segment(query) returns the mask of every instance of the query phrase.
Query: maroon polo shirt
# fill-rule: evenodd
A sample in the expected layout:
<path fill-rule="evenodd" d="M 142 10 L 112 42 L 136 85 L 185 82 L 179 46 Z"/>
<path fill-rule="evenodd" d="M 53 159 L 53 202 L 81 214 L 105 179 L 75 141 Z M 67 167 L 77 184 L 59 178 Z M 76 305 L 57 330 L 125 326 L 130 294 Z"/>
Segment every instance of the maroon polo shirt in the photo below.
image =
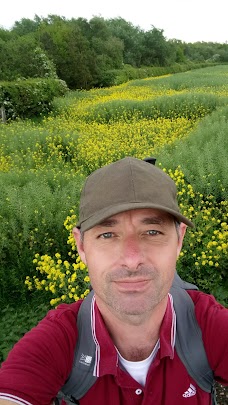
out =
<path fill-rule="evenodd" d="M 150 404 L 169 405 L 210 405 L 210 395 L 201 390 L 188 374 L 177 354 L 174 347 L 175 335 L 175 312 L 170 298 L 160 331 L 160 347 L 154 360 L 149 368 L 145 387 L 142 386 L 127 373 L 119 367 L 117 353 L 97 307 L 94 302 L 93 334 L 96 345 L 96 373 L 99 378 L 93 386 L 80 401 L 80 405 L 146 405 Z M 8 399 L 18 404 L 29 405 L 50 405 L 67 378 L 71 370 L 77 336 L 77 332 L 75 320 L 81 302 L 70 304 L 62 304 L 55 310 L 51 310 L 43 320 L 17 343 L 2 366 L 0 373 L 0 398 Z M 196 291 L 188 291 L 195 304 L 196 317 L 202 329 L 203 338 L 210 365 L 214 371 L 216 379 L 223 384 L 228 384 L 228 310 L 218 304 L 212 296 Z"/>

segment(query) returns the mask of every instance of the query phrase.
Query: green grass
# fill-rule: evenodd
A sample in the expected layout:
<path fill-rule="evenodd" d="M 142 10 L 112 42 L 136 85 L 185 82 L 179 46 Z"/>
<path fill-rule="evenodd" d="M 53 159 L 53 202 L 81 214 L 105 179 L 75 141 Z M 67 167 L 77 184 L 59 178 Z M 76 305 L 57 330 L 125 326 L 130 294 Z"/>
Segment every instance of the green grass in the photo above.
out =
<path fill-rule="evenodd" d="M 225 107 L 215 112 L 210 116 L 205 117 L 199 124 L 196 129 L 192 131 L 188 137 L 163 148 L 157 157 L 164 167 L 168 167 L 174 169 L 180 165 L 186 177 L 190 184 L 194 184 L 194 188 L 206 196 L 211 194 L 215 196 L 217 201 L 226 200 L 228 196 L 227 191 L 228 181 L 227 177 L 228 169 L 228 161 L 227 157 L 228 145 L 228 138 L 227 134 L 228 122 L 228 107 Z"/>
<path fill-rule="evenodd" d="M 219 90 L 223 90 L 227 89 L 228 83 L 227 65 L 220 65 L 218 66 L 210 67 L 206 67 L 202 69 L 193 70 L 165 77 L 157 78 L 150 78 L 146 80 L 138 80 L 129 82 L 128 86 L 150 86 L 154 89 L 171 89 L 177 91 L 190 90 L 191 92 L 198 88 L 202 92 L 215 92 Z"/>

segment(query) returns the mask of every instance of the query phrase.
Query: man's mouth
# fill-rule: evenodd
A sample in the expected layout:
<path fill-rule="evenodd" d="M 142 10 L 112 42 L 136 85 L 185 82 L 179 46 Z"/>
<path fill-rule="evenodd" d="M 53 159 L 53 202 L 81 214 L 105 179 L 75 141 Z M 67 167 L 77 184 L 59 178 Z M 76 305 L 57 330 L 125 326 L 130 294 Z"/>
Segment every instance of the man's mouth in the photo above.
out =
<path fill-rule="evenodd" d="M 137 292 L 138 291 L 140 292 L 146 289 L 151 281 L 150 279 L 135 279 L 129 280 L 123 280 L 115 281 L 115 283 L 119 291 L 133 291 Z"/>

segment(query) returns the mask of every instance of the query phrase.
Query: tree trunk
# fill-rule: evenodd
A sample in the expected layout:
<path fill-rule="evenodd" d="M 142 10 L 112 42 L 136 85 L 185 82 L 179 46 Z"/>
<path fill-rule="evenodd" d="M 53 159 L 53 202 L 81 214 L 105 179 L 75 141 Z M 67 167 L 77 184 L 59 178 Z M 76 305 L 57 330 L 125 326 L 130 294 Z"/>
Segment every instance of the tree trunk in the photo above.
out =
<path fill-rule="evenodd" d="M 0 118 L 2 123 L 5 124 L 6 122 L 6 114 L 4 106 L 3 105 L 0 109 Z"/>

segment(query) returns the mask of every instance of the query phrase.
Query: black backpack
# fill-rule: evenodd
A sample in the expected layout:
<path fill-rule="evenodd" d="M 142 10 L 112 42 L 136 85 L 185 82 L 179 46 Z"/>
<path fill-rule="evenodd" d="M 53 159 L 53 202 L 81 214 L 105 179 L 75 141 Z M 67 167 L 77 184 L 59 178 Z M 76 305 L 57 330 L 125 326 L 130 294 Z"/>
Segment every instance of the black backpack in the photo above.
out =
<path fill-rule="evenodd" d="M 175 348 L 179 357 L 185 366 L 189 374 L 196 382 L 201 389 L 211 394 L 212 400 L 212 404 L 216 405 L 216 398 L 214 384 L 214 376 L 207 359 L 202 338 L 202 333 L 195 316 L 194 303 L 186 290 L 198 290 L 197 286 L 184 281 L 176 274 L 170 292 L 172 294 L 176 316 L 176 333 Z M 60 404 L 63 398 L 68 405 L 75 404 L 79 404 L 79 400 L 83 397 L 96 381 L 97 377 L 93 376 L 93 372 L 95 360 L 95 344 L 92 335 L 90 309 L 94 293 L 92 290 L 82 303 L 79 310 L 77 319 L 78 335 L 78 340 L 76 345 L 72 370 L 65 384 L 58 393 L 55 404 Z"/>

